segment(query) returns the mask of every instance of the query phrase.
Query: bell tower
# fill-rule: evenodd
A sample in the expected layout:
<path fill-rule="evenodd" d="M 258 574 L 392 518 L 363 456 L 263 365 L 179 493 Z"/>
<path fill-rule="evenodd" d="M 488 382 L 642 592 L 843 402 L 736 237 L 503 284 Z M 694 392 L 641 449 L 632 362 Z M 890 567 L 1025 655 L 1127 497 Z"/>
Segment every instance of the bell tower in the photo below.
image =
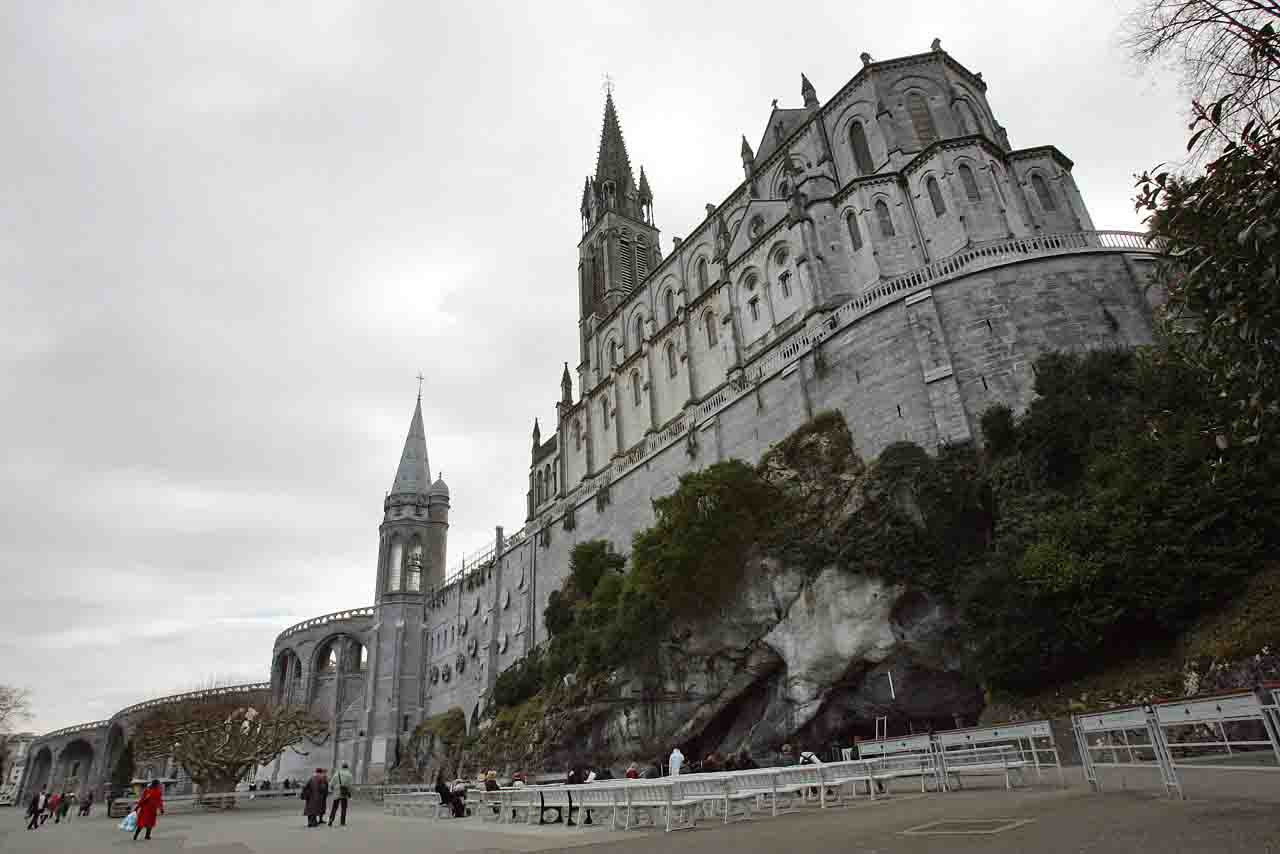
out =
<path fill-rule="evenodd" d="M 401 457 L 392 486 L 384 501 L 384 518 L 379 530 L 379 554 L 375 601 L 380 604 L 386 601 L 410 600 L 420 602 L 431 587 L 440 587 L 444 579 L 450 497 L 448 487 L 441 478 L 432 483 L 426 445 L 420 395 L 411 420 Z"/>
<path fill-rule="evenodd" d="M 612 94 L 612 86 L 608 85 L 595 175 L 585 178 L 581 206 L 583 236 L 580 242 L 580 322 L 584 345 L 591 332 L 591 318 L 605 315 L 655 268 L 661 259 L 658 241 L 660 233 L 654 223 L 652 190 L 642 166 L 637 180 L 633 175 Z"/>

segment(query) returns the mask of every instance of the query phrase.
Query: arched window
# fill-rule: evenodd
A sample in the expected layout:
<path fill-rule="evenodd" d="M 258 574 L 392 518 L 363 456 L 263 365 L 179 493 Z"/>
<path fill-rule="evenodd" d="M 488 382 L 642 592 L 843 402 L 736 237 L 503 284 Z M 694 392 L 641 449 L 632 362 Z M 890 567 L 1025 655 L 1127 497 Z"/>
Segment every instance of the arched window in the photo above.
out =
<path fill-rule="evenodd" d="M 602 424 L 603 428 L 608 429 L 610 424 L 609 402 L 607 396 L 601 399 L 601 408 Z"/>
<path fill-rule="evenodd" d="M 981 132 L 981 129 L 971 106 L 967 101 L 962 100 L 957 103 L 956 109 L 961 127 L 962 131 L 967 134 L 977 134 Z"/>
<path fill-rule="evenodd" d="M 1039 174 L 1033 174 L 1032 179 L 1032 185 L 1040 204 L 1041 208 L 1046 211 L 1052 211 L 1056 210 L 1056 204 L 1051 192 L 1044 178 Z"/>
<path fill-rule="evenodd" d="M 609 354 L 611 367 L 617 367 L 619 363 L 618 345 L 616 341 L 611 340 L 609 344 Z"/>
<path fill-rule="evenodd" d="M 790 198 L 790 184 L 784 179 L 779 186 L 779 198 Z"/>
<path fill-rule="evenodd" d="M 572 426 L 572 430 L 575 449 L 576 451 L 580 451 L 582 446 L 582 433 L 580 421 L 575 419 Z"/>
<path fill-rule="evenodd" d="M 664 307 L 666 314 L 666 322 L 670 323 L 674 321 L 676 316 L 675 301 L 673 290 L 669 289 L 664 292 Z"/>
<path fill-rule="evenodd" d="M 635 347 L 637 352 L 641 349 L 644 338 L 644 320 L 643 316 L 637 315 L 635 319 L 634 327 L 635 341 Z"/>
<path fill-rule="evenodd" d="M 717 345 L 716 324 L 716 318 L 712 312 L 707 312 L 704 317 L 704 321 L 706 332 L 707 344 L 708 348 L 713 348 Z"/>
<path fill-rule="evenodd" d="M 411 548 L 406 562 L 405 575 L 405 589 L 410 592 L 419 592 L 421 588 L 423 551 L 421 543 L 415 542 Z"/>
<path fill-rule="evenodd" d="M 337 672 L 339 665 L 338 645 L 336 640 L 330 642 L 322 652 L 318 664 L 321 671 L 327 673 Z"/>
<path fill-rule="evenodd" d="M 543 471 L 539 471 L 536 476 L 535 504 L 542 504 L 545 500 L 545 483 Z"/>
<path fill-rule="evenodd" d="M 975 202 L 981 200 L 981 196 L 975 175 L 970 167 L 966 164 L 962 164 L 957 168 L 968 199 Z"/>
<path fill-rule="evenodd" d="M 846 221 L 851 243 L 855 251 L 862 249 L 863 242 L 857 222 L 856 214 L 851 212 L 847 216 Z"/>
<path fill-rule="evenodd" d="M 913 92 L 907 97 L 907 107 L 914 131 L 917 139 L 922 146 L 926 146 L 937 140 L 937 132 L 927 100 L 921 94 Z"/>
<path fill-rule="evenodd" d="M 678 372 L 678 363 L 676 349 L 673 343 L 668 342 L 665 348 L 665 352 L 669 376 L 672 378 L 676 377 Z"/>
<path fill-rule="evenodd" d="M 941 216 L 945 214 L 946 210 L 943 198 L 937 181 L 933 176 L 929 176 L 926 182 L 926 188 L 931 201 L 935 216 Z"/>
<path fill-rule="evenodd" d="M 883 199 L 878 199 L 875 203 L 875 208 L 882 236 L 887 238 L 892 237 L 896 234 L 891 214 L 887 205 Z"/>
<path fill-rule="evenodd" d="M 705 258 L 702 258 L 697 261 L 696 270 L 699 294 L 703 293 L 707 290 L 709 282 L 708 271 L 708 265 Z"/>
<path fill-rule="evenodd" d="M 649 251 L 646 242 L 642 236 L 637 236 L 636 241 L 636 259 L 637 281 L 642 281 L 648 276 L 649 270 Z"/>
<path fill-rule="evenodd" d="M 867 175 L 875 172 L 863 124 L 859 121 L 854 121 L 850 127 L 850 142 L 857 171 L 861 175 Z"/>
<path fill-rule="evenodd" d="M 642 385 L 640 375 L 638 371 L 633 371 L 631 377 L 631 381 L 633 396 L 633 402 L 634 406 L 640 406 L 642 401 Z"/>
<path fill-rule="evenodd" d="M 620 235 L 618 245 L 620 276 L 623 286 L 629 290 L 634 284 L 634 277 L 633 268 L 634 262 L 631 239 L 628 232 L 624 232 Z"/>
<path fill-rule="evenodd" d="M 393 592 L 401 589 L 402 570 L 404 558 L 403 544 L 397 539 L 393 541 L 389 551 L 388 568 L 388 590 Z"/>

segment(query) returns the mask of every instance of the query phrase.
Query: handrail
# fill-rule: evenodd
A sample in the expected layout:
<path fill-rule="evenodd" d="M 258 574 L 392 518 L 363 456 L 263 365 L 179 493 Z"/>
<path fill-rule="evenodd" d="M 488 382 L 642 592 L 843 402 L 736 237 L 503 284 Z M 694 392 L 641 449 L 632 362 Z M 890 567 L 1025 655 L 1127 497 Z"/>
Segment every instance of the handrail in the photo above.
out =
<path fill-rule="evenodd" d="M 360 617 L 372 617 L 376 610 L 371 606 L 349 609 L 311 618 L 291 626 L 280 633 L 275 640 L 275 645 L 279 645 L 282 640 L 296 633 L 312 627 L 340 620 L 352 619 Z"/>

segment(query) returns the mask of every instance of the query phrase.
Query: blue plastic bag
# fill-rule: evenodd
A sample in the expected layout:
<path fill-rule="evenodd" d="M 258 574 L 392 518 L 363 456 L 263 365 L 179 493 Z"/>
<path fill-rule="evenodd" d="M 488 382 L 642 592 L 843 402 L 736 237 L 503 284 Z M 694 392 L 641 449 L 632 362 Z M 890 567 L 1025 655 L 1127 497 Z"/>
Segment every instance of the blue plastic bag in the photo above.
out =
<path fill-rule="evenodd" d="M 119 825 L 119 829 L 128 832 L 132 832 L 136 830 L 137 824 L 137 815 L 136 811 L 130 811 L 123 820 L 122 819 Z"/>

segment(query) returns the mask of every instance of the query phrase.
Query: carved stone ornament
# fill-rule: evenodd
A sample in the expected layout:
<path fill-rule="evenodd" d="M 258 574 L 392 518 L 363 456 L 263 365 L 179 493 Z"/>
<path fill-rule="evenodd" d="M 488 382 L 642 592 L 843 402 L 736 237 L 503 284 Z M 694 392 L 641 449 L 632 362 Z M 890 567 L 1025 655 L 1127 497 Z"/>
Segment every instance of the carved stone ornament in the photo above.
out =
<path fill-rule="evenodd" d="M 459 653 L 456 658 L 454 667 L 459 674 L 464 673 L 466 668 L 466 660 L 465 656 Z"/>
<path fill-rule="evenodd" d="M 451 676 L 451 670 L 449 664 L 442 665 L 441 674 L 441 679 L 446 683 L 450 682 Z"/>
<path fill-rule="evenodd" d="M 439 681 L 440 675 L 440 671 L 438 666 L 432 666 L 430 673 L 430 683 L 435 684 Z"/>

